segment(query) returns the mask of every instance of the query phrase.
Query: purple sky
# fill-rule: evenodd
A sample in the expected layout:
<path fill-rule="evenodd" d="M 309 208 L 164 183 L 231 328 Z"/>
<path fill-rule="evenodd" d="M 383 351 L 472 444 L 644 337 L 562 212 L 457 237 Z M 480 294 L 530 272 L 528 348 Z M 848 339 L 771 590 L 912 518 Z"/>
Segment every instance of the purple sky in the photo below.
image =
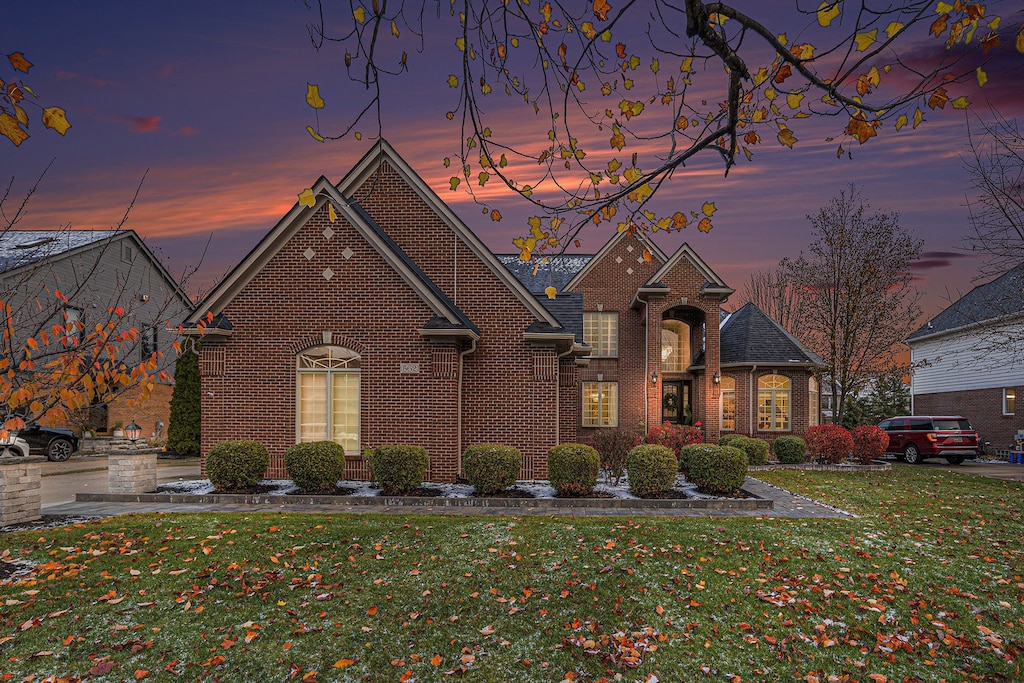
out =
<path fill-rule="evenodd" d="M 0 138 L 0 179 L 14 178 L 13 198 L 24 195 L 51 159 L 55 161 L 32 199 L 20 228 L 110 228 L 121 219 L 144 173 L 149 172 L 125 226 L 139 233 L 177 276 L 195 266 L 209 241 L 203 266 L 187 285 L 192 293 L 206 289 L 243 257 L 321 174 L 337 182 L 370 145 L 368 140 L 318 144 L 304 130 L 314 119 L 304 100 L 306 82 L 319 83 L 328 105 L 325 117 L 340 116 L 353 90 L 342 90 L 340 58 L 312 50 L 306 32 L 307 12 L 301 1 L 252 2 L 183 0 L 175 3 L 103 2 L 6 3 L 0 11 L 0 53 L 20 51 L 36 65 L 24 79 L 47 105 L 64 106 L 73 125 L 64 139 L 33 121 L 30 138 L 19 148 Z M 856 181 L 874 209 L 900 212 L 902 224 L 923 240 L 925 253 L 915 270 L 929 316 L 970 288 L 979 260 L 958 250 L 968 226 L 964 195 L 967 177 L 959 156 L 965 142 L 965 117 L 948 109 L 943 113 L 927 112 L 927 124 L 911 134 L 888 131 L 863 146 L 852 145 L 853 159 L 836 159 L 835 145 L 806 134 L 792 151 L 770 141 L 758 147 L 753 163 L 742 162 L 724 179 L 719 166 L 698 164 L 660 191 L 662 206 L 671 207 L 675 198 L 689 209 L 707 198 L 716 202 L 715 229 L 708 235 L 691 228 L 656 239 L 669 252 L 686 240 L 733 287 L 740 288 L 750 271 L 771 267 L 783 256 L 796 255 L 810 240 L 809 215 L 848 183 Z M 506 219 L 494 224 L 464 193 L 448 191 L 449 172 L 440 161 L 457 147 L 460 130 L 444 116 L 455 96 L 445 83 L 450 67 L 436 65 L 454 51 L 446 34 L 442 46 L 432 42 L 426 55 L 410 54 L 411 73 L 385 96 L 385 136 L 495 252 L 514 252 L 510 239 L 525 232 L 524 219 L 531 212 L 511 197 L 496 202 Z M 1024 55 L 1010 51 L 988 67 L 990 84 L 968 95 L 982 113 L 987 98 L 1008 118 L 1024 114 Z M 595 252 L 610 235 L 606 224 L 583 235 L 583 251 Z M 1019 26 L 1024 15 L 1015 3 L 1003 3 L 1004 26 Z"/>

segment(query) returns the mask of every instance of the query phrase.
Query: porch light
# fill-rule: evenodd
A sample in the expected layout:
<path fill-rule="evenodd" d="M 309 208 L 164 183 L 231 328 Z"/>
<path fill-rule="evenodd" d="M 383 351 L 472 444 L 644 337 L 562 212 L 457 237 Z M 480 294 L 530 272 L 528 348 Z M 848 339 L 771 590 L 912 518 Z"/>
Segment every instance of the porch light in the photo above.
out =
<path fill-rule="evenodd" d="M 134 443 L 136 441 L 141 437 L 142 429 L 134 420 L 124 428 L 125 436 Z"/>
<path fill-rule="evenodd" d="M 652 385 L 657 385 L 658 379 L 658 374 L 656 370 L 652 371 L 651 378 Z"/>
<path fill-rule="evenodd" d="M 713 383 L 717 385 L 718 384 L 720 384 L 721 380 L 721 376 L 719 372 L 715 372 L 713 376 Z"/>

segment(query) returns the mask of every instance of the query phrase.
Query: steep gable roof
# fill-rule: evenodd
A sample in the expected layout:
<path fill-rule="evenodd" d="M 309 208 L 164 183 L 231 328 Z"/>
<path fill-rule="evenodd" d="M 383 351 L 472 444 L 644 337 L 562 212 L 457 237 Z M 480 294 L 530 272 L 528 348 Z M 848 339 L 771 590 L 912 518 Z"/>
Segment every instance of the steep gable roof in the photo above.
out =
<path fill-rule="evenodd" d="M 720 365 L 744 365 L 758 363 L 777 365 L 825 365 L 820 357 L 801 343 L 781 326 L 752 303 L 747 303 L 723 321 L 720 333 Z"/>
<path fill-rule="evenodd" d="M 702 288 L 705 291 L 711 291 L 722 294 L 726 297 L 736 291 L 729 287 L 725 283 L 696 253 L 687 243 L 683 243 L 669 259 L 665 260 L 661 268 L 648 279 L 646 286 L 655 286 L 664 278 L 682 261 L 688 261 L 705 279 L 705 283 Z"/>
<path fill-rule="evenodd" d="M 478 336 L 480 331 L 468 318 L 380 227 L 364 209 L 355 202 L 342 197 L 336 187 L 322 176 L 311 188 L 316 201 L 313 207 L 296 203 L 291 210 L 210 293 L 192 312 L 185 323 L 190 327 L 202 322 L 209 311 L 217 317 L 293 235 L 318 211 L 329 202 L 405 281 L 435 315 L 424 326 L 424 330 L 435 332 L 457 330 L 463 330 Z"/>
<path fill-rule="evenodd" d="M 667 258 L 665 254 L 656 244 L 641 233 L 631 233 L 627 231 L 621 231 L 612 236 L 598 252 L 598 253 L 588 260 L 583 266 L 564 286 L 564 291 L 572 291 L 577 288 L 592 270 L 624 239 L 633 238 L 649 251 L 659 263 L 664 263 Z"/>
<path fill-rule="evenodd" d="M 941 312 L 907 338 L 908 343 L 1006 317 L 1024 313 L 1024 263 L 989 282 L 976 287 Z"/>
<path fill-rule="evenodd" d="M 563 292 L 567 283 L 595 257 L 591 255 L 571 254 L 552 255 L 540 263 L 521 260 L 518 254 L 498 254 L 497 258 L 530 292 L 539 297 L 545 294 L 544 290 L 549 286 L 554 286 L 558 292 Z M 544 300 L 540 298 L 542 305 Z"/>

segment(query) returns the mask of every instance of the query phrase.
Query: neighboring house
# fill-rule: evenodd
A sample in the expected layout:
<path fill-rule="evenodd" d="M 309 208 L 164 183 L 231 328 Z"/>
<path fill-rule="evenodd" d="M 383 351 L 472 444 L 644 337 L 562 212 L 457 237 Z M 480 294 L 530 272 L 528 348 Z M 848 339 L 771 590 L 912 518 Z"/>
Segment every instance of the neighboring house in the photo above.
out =
<path fill-rule="evenodd" d="M 800 434 L 816 416 L 816 394 L 809 393 L 810 374 L 819 362 L 755 307 L 746 307 L 721 323 L 720 305 L 733 292 L 686 244 L 669 257 L 643 236 L 618 233 L 595 256 L 564 256 L 536 264 L 494 255 L 386 142 L 377 143 L 336 186 L 322 177 L 312 186 L 314 205 L 297 204 L 191 314 L 185 327 L 203 338 L 200 356 L 204 455 L 215 442 L 246 437 L 263 442 L 271 452 L 270 476 L 284 476 L 283 453 L 293 443 L 331 439 L 345 446 L 347 477 L 368 477 L 362 449 L 397 442 L 424 446 L 432 456 L 428 479 L 448 482 L 462 473 L 461 454 L 471 444 L 493 442 L 516 446 L 524 456 L 521 478 L 547 478 L 546 451 L 556 444 L 585 440 L 598 428 L 640 428 L 666 420 L 683 423 L 700 420 L 713 441 L 723 428 L 771 437 L 784 433 Z M 551 300 L 542 291 L 551 284 L 560 292 Z"/>
<path fill-rule="evenodd" d="M 911 413 L 918 415 L 962 415 L 968 418 L 984 440 L 996 449 L 1009 449 L 1017 431 L 1024 428 L 1024 410 L 1017 407 L 1016 399 L 1024 388 L 1024 264 L 985 284 L 976 287 L 937 315 L 910 336 L 906 342 L 911 349 Z"/>
<path fill-rule="evenodd" d="M 159 369 L 167 373 L 168 381 L 157 386 L 146 401 L 136 401 L 138 391 L 130 388 L 108 404 L 98 404 L 86 414 L 68 416 L 76 429 L 91 428 L 101 432 L 134 421 L 141 426 L 145 436 L 166 433 L 175 357 L 173 343 L 178 334 L 169 329 L 173 321 L 175 326 L 191 308 L 192 302 L 133 230 L 84 231 L 76 230 L 10 230 L 0 234 L 0 298 L 12 307 L 14 327 L 17 333 L 32 336 L 56 323 L 80 322 L 87 328 L 107 320 L 108 308 L 122 306 L 124 327 L 133 326 L 140 332 L 137 340 L 122 347 L 123 362 L 136 366 L 156 352 L 162 353 Z M 55 296 L 59 290 L 66 301 Z"/>

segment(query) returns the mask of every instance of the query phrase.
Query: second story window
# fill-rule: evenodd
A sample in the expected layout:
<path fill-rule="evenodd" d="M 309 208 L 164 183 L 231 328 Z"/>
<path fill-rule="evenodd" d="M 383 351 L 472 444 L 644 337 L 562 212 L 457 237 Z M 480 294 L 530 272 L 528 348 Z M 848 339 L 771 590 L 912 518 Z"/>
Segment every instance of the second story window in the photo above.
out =
<path fill-rule="evenodd" d="M 618 357 L 618 312 L 604 312 L 592 311 L 584 313 L 584 341 L 592 348 L 591 357 Z"/>

